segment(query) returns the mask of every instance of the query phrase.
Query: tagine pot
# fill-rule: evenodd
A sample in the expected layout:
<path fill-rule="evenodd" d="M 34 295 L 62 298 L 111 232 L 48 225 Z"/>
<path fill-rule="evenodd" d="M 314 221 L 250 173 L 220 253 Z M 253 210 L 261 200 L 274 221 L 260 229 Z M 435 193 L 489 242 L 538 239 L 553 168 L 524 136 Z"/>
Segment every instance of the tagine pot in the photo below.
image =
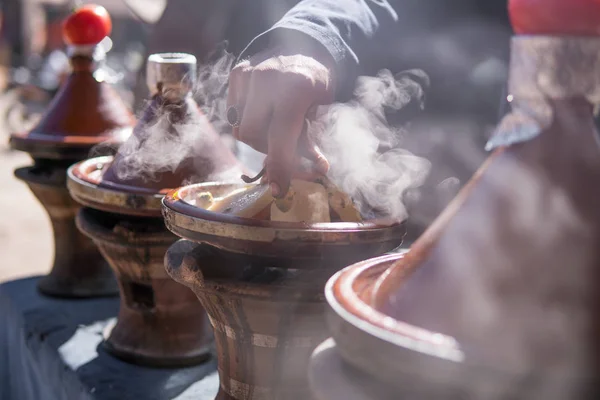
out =
<path fill-rule="evenodd" d="M 180 367 L 202 363 L 209 358 L 213 338 L 206 314 L 193 292 L 170 278 L 164 269 L 164 258 L 167 250 L 178 238 L 165 227 L 161 213 L 161 200 L 165 192 L 181 186 L 184 181 L 200 181 L 214 177 L 240 176 L 244 171 L 233 155 L 225 146 L 191 97 L 191 91 L 195 82 L 196 58 L 187 54 L 154 54 L 148 58 L 148 85 L 153 95 L 136 126 L 133 134 L 114 157 L 99 157 L 80 162 L 70 167 L 68 186 L 73 197 L 85 206 L 77 217 L 77 227 L 94 241 L 116 274 L 120 289 L 121 303 L 116 325 L 106 332 L 104 347 L 113 355 L 128 362 L 154 367 Z M 175 161 L 171 158 L 161 165 L 159 157 L 164 155 L 181 157 Z M 169 144 L 180 146 L 176 152 Z"/>
<path fill-rule="evenodd" d="M 110 269 L 90 240 L 75 228 L 75 217 L 80 207 L 71 197 L 66 187 L 66 171 L 71 164 L 87 157 L 92 152 L 99 154 L 110 154 L 130 135 L 134 119 L 128 108 L 109 84 L 99 78 L 105 56 L 97 42 L 84 45 L 72 45 L 68 48 L 72 70 L 39 122 L 30 132 L 11 134 L 10 146 L 14 149 L 29 153 L 34 162 L 33 166 L 15 170 L 15 176 L 26 183 L 48 213 L 52 224 L 54 243 L 54 262 L 49 274 L 39 280 L 38 289 L 48 296 L 69 297 L 92 297 L 118 294 L 117 284 Z"/>
<path fill-rule="evenodd" d="M 596 205 L 600 200 L 600 146 L 594 120 L 594 107 L 600 103 L 600 38 L 595 28 L 582 37 L 579 26 L 565 16 L 565 26 L 541 33 L 522 31 L 512 39 L 509 91 L 512 110 L 500 123 L 486 147 L 492 154 L 447 208 L 405 254 L 364 261 L 339 272 L 327 283 L 328 324 L 335 343 L 334 351 L 344 362 L 382 385 L 394 398 L 563 399 L 598 399 L 598 328 L 598 277 L 600 261 L 600 211 Z M 510 9 L 524 12 L 519 21 L 525 25 L 539 21 L 559 23 L 557 11 L 579 12 L 587 7 L 592 15 L 600 15 L 599 3 L 582 1 L 573 8 L 571 2 L 554 1 L 542 3 L 513 0 Z M 317 352 L 310 372 L 313 391 L 319 399 L 334 399 L 319 373 L 325 363 L 335 366 L 331 353 Z M 353 375 L 340 372 L 346 379 Z"/>
<path fill-rule="evenodd" d="M 403 224 L 381 221 L 369 221 L 362 223 L 335 223 L 313 224 L 265 221 L 238 217 L 209 211 L 201 200 L 201 193 L 209 192 L 216 197 L 248 185 L 240 184 L 212 183 L 187 186 L 171 192 L 163 200 L 163 210 L 166 226 L 183 239 L 169 249 L 166 259 L 167 272 L 174 279 L 192 289 L 208 313 L 214 331 L 218 357 L 220 389 L 217 399 L 310 399 L 306 376 L 307 366 L 311 351 L 328 336 L 323 317 L 325 308 L 323 289 L 328 278 L 344 265 L 351 261 L 391 251 L 400 245 L 405 232 Z"/>

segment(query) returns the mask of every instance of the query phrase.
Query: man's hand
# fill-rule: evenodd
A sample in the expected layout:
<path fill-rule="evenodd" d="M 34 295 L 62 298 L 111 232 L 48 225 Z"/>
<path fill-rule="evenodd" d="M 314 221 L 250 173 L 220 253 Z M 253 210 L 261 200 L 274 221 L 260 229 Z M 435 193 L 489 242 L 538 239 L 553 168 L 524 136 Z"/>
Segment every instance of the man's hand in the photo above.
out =
<path fill-rule="evenodd" d="M 239 140 L 259 151 L 267 154 L 265 179 L 270 183 L 273 195 L 278 198 L 283 196 L 288 192 L 291 176 L 295 173 L 300 155 L 314 162 L 315 169 L 322 173 L 326 173 L 329 167 L 328 162 L 315 143 L 308 136 L 306 130 L 306 121 L 318 105 L 332 103 L 333 93 L 331 70 L 324 63 L 310 56 L 286 52 L 282 46 L 276 46 L 257 54 L 253 57 L 236 65 L 231 72 L 229 79 L 228 107 L 234 105 L 242 116 L 238 116 L 239 126 L 233 128 L 233 135 Z"/>

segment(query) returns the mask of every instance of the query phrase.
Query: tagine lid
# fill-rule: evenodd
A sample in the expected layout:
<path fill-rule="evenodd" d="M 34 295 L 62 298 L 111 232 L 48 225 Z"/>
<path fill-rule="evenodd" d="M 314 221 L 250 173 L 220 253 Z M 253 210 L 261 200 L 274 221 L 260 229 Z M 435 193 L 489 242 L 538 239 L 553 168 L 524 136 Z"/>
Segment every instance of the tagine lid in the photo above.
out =
<path fill-rule="evenodd" d="M 326 320 L 340 356 L 355 369 L 371 377 L 371 381 L 381 382 L 380 389 L 386 389 L 395 394 L 411 395 L 417 398 L 467 398 L 466 394 L 483 388 L 484 392 L 492 393 L 499 388 L 511 390 L 519 375 L 508 369 L 485 363 L 480 359 L 468 356 L 469 349 L 453 337 L 396 319 L 388 314 L 373 301 L 373 293 L 377 291 L 382 276 L 394 265 L 404 260 L 407 253 L 397 253 L 382 256 L 357 263 L 338 272 L 326 283 L 325 294 L 328 305 Z M 435 292 L 429 291 L 429 296 L 435 297 Z"/>
<path fill-rule="evenodd" d="M 192 55 L 180 53 L 151 54 L 147 64 L 148 87 L 153 95 L 135 127 L 131 136 L 120 148 L 116 156 L 91 159 L 75 164 L 69 171 L 69 186 L 73 195 L 82 203 L 97 208 L 126 214 L 160 216 L 161 212 L 160 200 L 164 194 L 187 183 L 211 180 L 238 179 L 245 171 L 232 152 L 223 142 L 191 96 L 196 80 L 196 58 Z"/>
<path fill-rule="evenodd" d="M 454 338 L 394 319 L 373 304 L 372 293 L 378 289 L 378 280 L 393 264 L 403 261 L 407 253 L 404 251 L 373 258 L 348 266 L 331 277 L 325 286 L 325 295 L 328 306 L 326 314 L 326 322 L 340 356 L 348 363 L 359 371 L 384 384 L 381 388 L 393 388 L 392 393 L 410 393 L 411 386 L 416 386 L 429 379 L 427 386 L 443 385 L 450 392 L 453 373 L 461 368 L 461 363 L 466 360 L 463 350 Z"/>
<path fill-rule="evenodd" d="M 110 34 L 111 25 L 109 16 L 104 7 L 89 5 L 77 10 L 65 20 L 63 27 L 64 40 L 69 44 L 72 71 L 52 101 L 38 124 L 27 133 L 15 133 L 11 135 L 10 143 L 13 148 L 31 153 L 35 157 L 57 159 L 69 159 L 84 158 L 91 148 L 101 143 L 122 143 L 130 134 L 135 120 L 129 109 L 117 93 L 110 85 L 95 74 L 97 62 L 105 57 L 98 43 Z"/>
<path fill-rule="evenodd" d="M 553 41 L 567 48 L 574 42 L 563 41 L 564 39 L 585 37 L 582 46 L 575 45 L 580 52 L 589 51 L 588 44 L 592 43 L 598 50 L 600 42 L 588 42 L 600 38 L 600 2 L 593 0 L 545 0 L 510 0 L 509 7 L 511 21 L 517 37 L 530 40 L 540 36 L 549 43 Z M 589 76 L 584 76 L 582 80 L 561 78 L 560 75 L 567 72 L 573 75 L 571 70 L 565 66 L 561 67 L 561 63 L 587 64 L 589 60 L 582 56 L 580 62 L 574 58 L 564 59 L 568 51 L 561 50 L 560 56 L 546 54 L 545 57 L 535 53 L 530 54 L 533 59 L 555 57 L 551 62 L 552 73 L 556 72 L 556 76 L 550 73 L 538 78 L 540 82 L 544 78 L 558 81 L 557 86 L 570 84 L 572 90 L 584 92 L 587 88 L 582 88 L 586 82 L 592 87 L 600 81 L 594 80 L 597 74 L 595 64 L 589 70 L 585 69 Z M 398 263 L 396 271 L 390 271 L 380 278 L 375 296 L 379 304 L 396 304 L 391 298 L 398 296 L 396 291 L 401 291 L 402 283 L 406 275 L 403 269 L 402 263 Z M 495 154 L 493 154 L 458 196 L 434 223 L 441 228 L 447 223 L 468 198 L 469 187 L 479 179 L 478 175 L 494 162 Z M 528 65 L 533 71 L 519 77 L 525 86 L 528 82 L 524 81 L 523 76 L 534 81 L 536 64 Z M 520 48 L 512 52 L 524 58 L 530 55 Z M 427 238 L 427 233 L 421 238 L 420 243 L 433 243 L 433 237 Z M 520 75 L 520 71 L 514 71 L 515 67 L 522 64 L 513 63 L 511 74 Z M 410 262 L 415 265 L 423 261 L 421 257 Z M 421 277 L 420 282 L 426 282 L 427 278 Z M 522 90 L 518 96 L 526 97 Z M 561 93 L 551 93 L 561 98 Z M 553 131 L 547 135 L 557 135 Z M 518 42 L 512 45 L 521 46 Z M 534 49 L 537 46 L 528 46 Z M 435 228 L 428 231 L 433 232 Z"/>
<path fill-rule="evenodd" d="M 332 278 L 326 289 L 327 300 L 331 307 L 330 326 L 341 352 L 346 360 L 393 385 L 403 376 L 416 379 L 423 374 L 428 380 L 425 385 L 461 386 L 495 392 L 493 398 L 506 398 L 512 382 L 527 377 L 536 382 L 550 382 L 544 389 L 570 390 L 588 384 L 592 370 L 587 369 L 586 318 L 597 313 L 585 303 L 587 274 L 597 266 L 597 222 L 600 217 L 594 204 L 600 192 L 591 183 L 600 178 L 596 137 L 592 121 L 591 106 L 582 97 L 556 113 L 556 123 L 542 129 L 541 138 L 528 147 L 516 146 L 507 154 L 507 147 L 497 148 L 455 199 L 405 255 L 372 260 L 350 267 Z M 517 37 L 536 45 L 538 36 L 562 49 L 590 49 L 580 44 L 600 36 L 600 3 L 596 1 L 550 1 L 512 0 L 509 5 Z M 583 27 L 565 16 L 577 12 L 593 14 L 591 22 Z M 552 58 L 554 70 L 565 62 L 571 67 L 586 59 L 584 52 L 580 58 Z M 547 196 L 569 203 L 573 210 L 543 198 Z M 533 383 L 531 387 L 514 389 L 533 392 L 539 388 Z M 556 228 L 547 228 L 545 222 L 560 221 Z M 561 319 L 560 325 L 552 325 L 552 317 Z M 563 16 L 564 7 L 576 7 Z"/>

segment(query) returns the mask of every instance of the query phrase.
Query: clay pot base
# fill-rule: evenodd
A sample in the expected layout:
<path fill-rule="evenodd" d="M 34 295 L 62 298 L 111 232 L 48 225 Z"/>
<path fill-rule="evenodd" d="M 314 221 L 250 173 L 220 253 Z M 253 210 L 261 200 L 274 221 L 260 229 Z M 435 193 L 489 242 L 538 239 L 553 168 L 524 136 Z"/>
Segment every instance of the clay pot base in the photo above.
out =
<path fill-rule="evenodd" d="M 428 387 L 443 387 L 449 391 L 454 387 L 453 382 L 454 374 L 462 374 L 468 367 L 476 372 L 475 378 L 480 382 L 490 378 L 489 371 L 476 368 L 472 365 L 466 366 L 463 362 L 464 356 L 461 349 L 454 339 L 394 320 L 371 306 L 370 297 L 378 278 L 395 262 L 405 257 L 406 253 L 382 256 L 358 263 L 341 270 L 329 280 L 325 289 L 328 305 L 326 319 L 340 354 L 346 362 L 393 387 L 400 391 L 399 379 L 404 376 L 407 382 L 415 382 L 427 370 Z"/>
<path fill-rule="evenodd" d="M 35 166 L 20 168 L 15 171 L 15 176 L 26 183 L 48 213 L 52 225 L 54 242 L 54 262 L 50 273 L 39 281 L 38 288 L 42 294 L 53 297 L 68 298 L 86 298 L 115 296 L 119 293 L 117 282 L 110 268 L 92 241 L 86 237 L 75 227 L 75 216 L 80 207 L 70 196 L 65 185 L 66 177 L 66 170 L 65 163 L 40 162 Z"/>
<path fill-rule="evenodd" d="M 120 286 L 120 308 L 116 324 L 106 336 L 104 346 L 109 353 L 127 362 L 152 367 L 184 367 L 201 363 L 209 359 L 212 337 L 206 313 L 191 290 L 172 280 L 164 270 L 164 256 L 167 248 L 178 239 L 166 229 L 162 220 L 157 218 L 145 218 L 106 213 L 98 210 L 83 208 L 76 219 L 78 228 L 93 240 L 115 272 Z"/>
<path fill-rule="evenodd" d="M 98 270 L 89 277 L 79 278 L 62 278 L 52 273 L 40 279 L 37 286 L 39 292 L 49 297 L 64 298 L 83 298 L 106 297 L 116 297 L 119 293 L 118 284 L 108 264 L 104 262 L 96 265 Z M 89 264 L 85 264 L 86 269 L 91 272 Z"/>
<path fill-rule="evenodd" d="M 180 357 L 155 357 L 141 354 L 134 349 L 120 346 L 120 345 L 109 340 L 111 334 L 117 322 L 116 321 L 105 328 L 104 335 L 104 340 L 101 344 L 104 349 L 113 356 L 125 362 L 136 365 L 154 368 L 181 368 L 193 366 L 201 364 L 207 361 L 212 357 L 214 350 L 212 343 L 208 344 L 204 347 L 195 350 L 188 355 Z"/>
<path fill-rule="evenodd" d="M 312 355 L 308 374 L 311 391 L 314 400 L 375 400 L 423 399 L 463 400 L 478 397 L 470 397 L 460 390 L 456 388 L 436 386 L 427 381 L 427 375 L 412 377 L 397 375 L 398 385 L 391 386 L 365 373 L 346 363 L 333 339 L 329 339 L 317 347 Z"/>
<path fill-rule="evenodd" d="M 311 398 L 305 376 L 311 351 L 328 336 L 324 318 L 325 303 L 323 293 L 324 284 L 337 266 L 330 269 L 314 270 L 309 269 L 287 270 L 282 268 L 262 267 L 248 258 L 244 261 L 212 247 L 181 240 L 168 249 L 165 263 L 168 273 L 176 280 L 193 289 L 207 312 L 214 330 L 219 366 L 220 392 L 216 399 L 294 399 L 303 400 Z"/>
<path fill-rule="evenodd" d="M 372 306 L 371 297 L 379 278 L 396 262 L 404 258 L 405 254 L 393 254 L 367 260 L 348 267 L 334 275 L 327 284 L 325 292 L 329 306 L 326 316 L 329 329 L 336 343 L 336 353 L 349 365 L 380 385 L 387 388 L 399 398 L 432 399 L 517 399 L 534 398 L 528 394 L 535 383 L 544 380 L 552 381 L 553 375 L 519 375 L 493 364 L 483 362 L 475 356 L 467 357 L 455 339 L 396 320 Z M 589 398 L 579 396 L 575 398 Z"/>

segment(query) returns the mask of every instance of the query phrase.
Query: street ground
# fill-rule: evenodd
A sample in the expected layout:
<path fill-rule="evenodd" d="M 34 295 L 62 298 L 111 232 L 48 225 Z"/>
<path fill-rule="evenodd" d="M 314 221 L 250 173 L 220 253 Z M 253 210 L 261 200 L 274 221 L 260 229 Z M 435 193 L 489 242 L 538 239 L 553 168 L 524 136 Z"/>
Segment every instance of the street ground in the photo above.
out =
<path fill-rule="evenodd" d="M 30 164 L 31 160 L 27 154 L 8 150 L 8 134 L 3 128 L 0 132 L 0 282 L 27 276 L 46 273 L 52 265 L 53 257 L 53 241 L 49 219 L 44 210 L 25 184 L 17 180 L 13 175 L 13 169 Z M 6 105 L 0 104 L 0 110 Z"/>

